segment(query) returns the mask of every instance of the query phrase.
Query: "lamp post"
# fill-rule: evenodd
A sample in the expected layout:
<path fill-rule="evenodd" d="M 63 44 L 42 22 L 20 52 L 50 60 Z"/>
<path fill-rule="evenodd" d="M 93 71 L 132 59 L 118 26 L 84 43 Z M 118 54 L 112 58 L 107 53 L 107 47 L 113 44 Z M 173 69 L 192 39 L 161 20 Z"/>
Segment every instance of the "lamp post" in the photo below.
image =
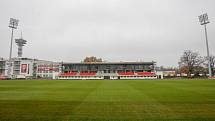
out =
<path fill-rule="evenodd" d="M 10 47 L 9 60 L 8 73 L 9 78 L 13 78 L 11 76 L 12 67 L 12 63 L 11 59 L 12 55 L 12 49 L 13 37 L 13 33 L 14 29 L 17 29 L 18 23 L 20 21 L 16 20 L 18 19 L 10 18 L 9 29 L 10 27 L 12 31 L 11 34 L 11 38 Z"/>
<path fill-rule="evenodd" d="M 211 66 L 210 57 L 209 48 L 208 41 L 207 30 L 207 26 L 206 26 L 209 22 L 210 24 L 207 13 L 204 14 L 200 15 L 199 17 L 199 21 L 201 25 L 204 25 L 205 33 L 206 40 L 207 54 L 208 63 L 209 77 L 212 77 Z"/>

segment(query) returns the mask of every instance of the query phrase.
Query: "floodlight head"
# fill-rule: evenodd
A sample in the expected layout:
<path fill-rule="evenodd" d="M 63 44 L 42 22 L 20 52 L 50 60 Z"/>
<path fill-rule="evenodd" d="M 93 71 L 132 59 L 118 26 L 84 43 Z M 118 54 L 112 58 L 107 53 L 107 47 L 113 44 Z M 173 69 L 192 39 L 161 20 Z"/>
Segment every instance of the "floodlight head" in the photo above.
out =
<path fill-rule="evenodd" d="M 18 24 L 19 20 L 12 18 L 10 18 L 10 20 L 9 27 L 12 28 L 17 29 Z"/>
<path fill-rule="evenodd" d="M 208 17 L 207 13 L 203 14 L 199 16 L 199 21 L 201 25 L 204 25 L 210 23 Z"/>

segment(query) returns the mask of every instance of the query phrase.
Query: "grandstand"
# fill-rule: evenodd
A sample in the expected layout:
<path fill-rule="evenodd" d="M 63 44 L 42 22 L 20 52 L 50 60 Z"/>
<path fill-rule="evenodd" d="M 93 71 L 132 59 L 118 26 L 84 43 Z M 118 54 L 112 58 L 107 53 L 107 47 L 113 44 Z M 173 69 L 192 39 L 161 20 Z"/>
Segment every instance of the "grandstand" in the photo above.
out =
<path fill-rule="evenodd" d="M 62 70 L 60 74 L 59 74 L 57 78 L 60 79 L 78 79 L 76 80 L 85 79 L 157 79 L 157 75 L 155 73 L 155 68 L 154 70 L 155 62 L 111 62 L 107 63 L 101 62 L 100 63 L 96 62 L 97 63 L 62 63 Z"/>

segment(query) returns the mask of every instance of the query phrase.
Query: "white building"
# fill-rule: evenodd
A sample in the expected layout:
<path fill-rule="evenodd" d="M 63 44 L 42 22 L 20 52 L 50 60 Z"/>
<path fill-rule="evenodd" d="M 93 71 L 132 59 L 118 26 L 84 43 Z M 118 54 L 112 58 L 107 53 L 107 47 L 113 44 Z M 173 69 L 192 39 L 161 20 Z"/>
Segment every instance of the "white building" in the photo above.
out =
<path fill-rule="evenodd" d="M 0 58 L 0 76 L 5 76 L 7 73 L 7 67 L 8 69 L 7 65 L 8 61 L 3 58 Z"/>
<path fill-rule="evenodd" d="M 60 70 L 60 64 L 55 62 L 40 60 L 28 58 L 12 58 L 12 70 L 10 75 L 12 75 L 12 78 L 39 78 L 37 77 L 44 78 L 51 78 L 53 77 L 53 73 L 57 74 Z M 9 61 L 5 59 L 1 58 L 0 59 L 0 76 L 3 77 L 3 76 L 6 77 L 8 76 L 8 69 Z"/>
<path fill-rule="evenodd" d="M 48 61 L 43 61 L 39 60 L 38 62 L 37 60 L 37 67 L 36 74 L 37 78 L 52 78 L 56 75 L 58 75 L 61 69 L 60 70 L 61 65 L 60 63 Z"/>

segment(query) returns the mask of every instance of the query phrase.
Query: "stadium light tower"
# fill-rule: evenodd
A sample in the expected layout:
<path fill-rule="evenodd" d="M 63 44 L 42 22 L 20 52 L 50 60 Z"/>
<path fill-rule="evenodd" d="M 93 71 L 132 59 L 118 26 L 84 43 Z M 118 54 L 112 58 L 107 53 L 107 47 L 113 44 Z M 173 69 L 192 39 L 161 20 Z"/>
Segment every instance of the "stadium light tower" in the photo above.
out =
<path fill-rule="evenodd" d="M 13 37 L 13 33 L 14 29 L 17 29 L 18 23 L 20 21 L 16 20 L 18 19 L 10 18 L 9 28 L 13 29 L 12 30 L 11 37 L 10 47 L 9 60 L 8 72 L 8 76 L 11 78 L 12 63 L 11 59 L 12 53 L 12 47 Z"/>
<path fill-rule="evenodd" d="M 212 77 L 211 66 L 210 57 L 209 48 L 208 41 L 207 30 L 207 26 L 206 26 L 209 22 L 210 24 L 207 13 L 203 14 L 199 16 L 199 21 L 201 25 L 204 25 L 205 31 L 206 42 L 207 52 L 208 66 L 209 73 L 209 77 Z"/>
<path fill-rule="evenodd" d="M 15 41 L 18 47 L 18 57 L 22 57 L 22 53 L 23 51 L 22 52 L 23 48 L 24 44 L 25 45 L 27 41 L 22 38 L 22 31 L 21 34 L 21 38 L 19 39 L 15 39 Z"/>

